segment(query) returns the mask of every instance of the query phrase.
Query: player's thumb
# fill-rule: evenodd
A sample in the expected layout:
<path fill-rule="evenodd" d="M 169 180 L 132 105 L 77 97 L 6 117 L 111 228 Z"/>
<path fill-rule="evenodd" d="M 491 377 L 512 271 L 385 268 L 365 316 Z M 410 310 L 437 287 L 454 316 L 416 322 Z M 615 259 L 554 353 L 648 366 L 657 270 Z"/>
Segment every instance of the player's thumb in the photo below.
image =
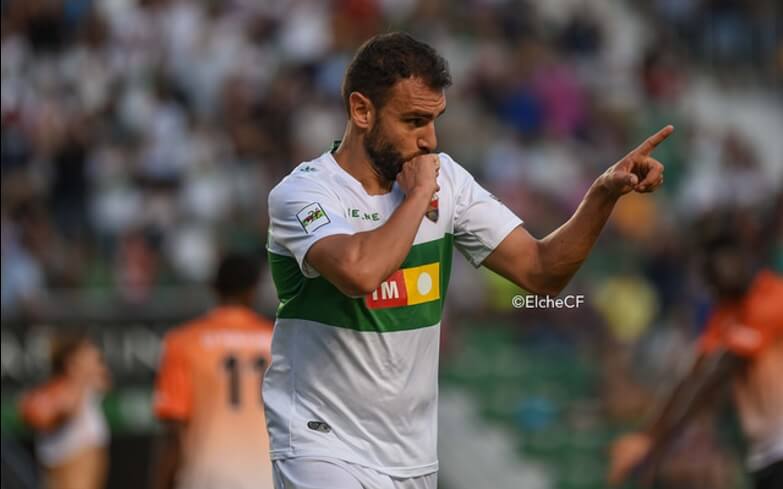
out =
<path fill-rule="evenodd" d="M 617 190 L 622 191 L 629 191 L 637 185 L 638 181 L 638 177 L 634 174 L 629 172 L 621 171 L 617 171 L 611 174 L 611 183 L 613 187 Z"/>
<path fill-rule="evenodd" d="M 619 172 L 620 183 L 624 186 L 630 186 L 632 187 L 638 184 L 638 178 L 635 174 L 627 172 Z"/>

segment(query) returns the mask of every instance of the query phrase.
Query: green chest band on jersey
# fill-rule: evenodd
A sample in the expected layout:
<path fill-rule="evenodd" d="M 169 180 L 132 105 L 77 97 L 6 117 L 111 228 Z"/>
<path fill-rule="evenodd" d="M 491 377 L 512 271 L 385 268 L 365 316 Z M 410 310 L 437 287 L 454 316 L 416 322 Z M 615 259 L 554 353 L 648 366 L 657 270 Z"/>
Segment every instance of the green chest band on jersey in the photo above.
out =
<path fill-rule="evenodd" d="M 370 332 L 394 332 L 429 327 L 440 322 L 450 274 L 453 251 L 453 234 L 445 234 L 443 238 L 414 245 L 399 270 L 384 281 L 376 290 L 364 297 L 352 298 L 344 295 L 333 285 L 323 277 L 307 278 L 302 274 L 295 259 L 291 257 L 268 252 L 268 260 L 280 302 L 277 312 L 277 318 L 308 320 L 337 327 Z"/>

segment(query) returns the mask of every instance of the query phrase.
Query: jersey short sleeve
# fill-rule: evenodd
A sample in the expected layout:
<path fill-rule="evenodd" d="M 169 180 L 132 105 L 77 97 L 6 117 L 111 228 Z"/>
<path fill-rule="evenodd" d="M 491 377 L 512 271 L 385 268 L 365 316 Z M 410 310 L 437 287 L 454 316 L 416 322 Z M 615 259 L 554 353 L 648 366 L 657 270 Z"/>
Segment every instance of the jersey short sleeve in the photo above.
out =
<path fill-rule="evenodd" d="M 310 248 L 319 240 L 328 236 L 343 234 L 354 234 L 354 230 L 345 218 L 342 210 L 342 206 L 335 193 L 325 188 L 323 184 L 310 177 L 294 174 L 272 190 L 269 196 L 270 228 L 270 243 L 283 248 L 295 258 L 303 274 L 309 278 L 317 277 L 319 273 L 305 261 L 305 257 Z"/>
<path fill-rule="evenodd" d="M 450 162 L 454 169 L 455 201 L 454 226 L 454 234 L 455 246 L 468 260 L 473 266 L 478 267 L 484 260 L 508 235 L 513 229 L 522 224 L 522 220 L 503 204 L 493 195 L 476 182 L 474 178 L 463 168 L 452 160 Z M 447 155 L 441 157 L 450 159 Z"/>
<path fill-rule="evenodd" d="M 185 421 L 190 417 L 192 409 L 192 383 L 191 374 L 184 346 L 182 342 L 185 338 L 169 334 L 164 340 L 160 366 L 156 381 L 154 397 L 154 408 L 156 416 L 161 419 Z"/>

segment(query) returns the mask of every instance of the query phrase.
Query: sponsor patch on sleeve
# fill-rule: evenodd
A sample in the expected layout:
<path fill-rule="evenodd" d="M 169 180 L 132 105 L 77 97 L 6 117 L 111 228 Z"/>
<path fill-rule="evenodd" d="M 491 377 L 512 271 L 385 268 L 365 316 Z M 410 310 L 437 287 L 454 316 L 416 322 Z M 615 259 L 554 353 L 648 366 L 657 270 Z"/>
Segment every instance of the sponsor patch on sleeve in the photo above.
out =
<path fill-rule="evenodd" d="M 296 217 L 306 233 L 311 233 L 331 222 L 324 210 L 317 201 L 309 204 L 297 213 Z"/>

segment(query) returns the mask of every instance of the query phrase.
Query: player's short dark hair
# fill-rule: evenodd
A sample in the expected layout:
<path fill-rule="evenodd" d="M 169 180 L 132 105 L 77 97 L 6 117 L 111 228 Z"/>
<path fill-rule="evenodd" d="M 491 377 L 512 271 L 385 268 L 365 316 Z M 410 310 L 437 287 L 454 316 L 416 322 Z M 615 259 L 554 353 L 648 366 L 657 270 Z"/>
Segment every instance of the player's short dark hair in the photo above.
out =
<path fill-rule="evenodd" d="M 427 86 L 434 90 L 444 89 L 452 84 L 447 61 L 430 46 L 415 39 L 409 33 L 393 32 L 374 36 L 366 41 L 358 50 L 346 71 L 342 87 L 342 93 L 346 110 L 350 114 L 349 96 L 353 92 L 359 92 L 369 98 L 379 110 L 388 100 L 390 88 L 399 80 L 415 77 L 421 78 Z"/>
<path fill-rule="evenodd" d="M 221 260 L 217 269 L 213 282 L 213 288 L 220 298 L 230 298 L 245 293 L 253 288 L 258 284 L 260 277 L 260 260 L 253 256 L 247 254 L 235 252 L 232 252 L 225 255 Z"/>

